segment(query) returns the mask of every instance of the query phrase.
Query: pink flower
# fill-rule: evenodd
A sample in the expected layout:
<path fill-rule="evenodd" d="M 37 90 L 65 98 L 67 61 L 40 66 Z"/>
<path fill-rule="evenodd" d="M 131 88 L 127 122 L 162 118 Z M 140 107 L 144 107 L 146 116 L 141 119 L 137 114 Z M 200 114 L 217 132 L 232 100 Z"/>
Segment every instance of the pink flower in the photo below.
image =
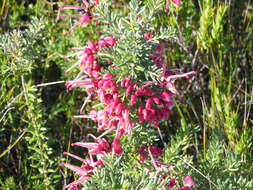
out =
<path fill-rule="evenodd" d="M 130 109 L 126 108 L 121 112 L 121 116 L 119 116 L 120 120 L 119 126 L 123 128 L 124 130 L 124 134 L 129 134 L 131 132 L 133 125 L 132 121 L 129 120 L 129 110 Z"/>
<path fill-rule="evenodd" d="M 111 73 L 107 73 L 103 75 L 103 79 L 112 79 L 113 78 L 113 74 Z"/>
<path fill-rule="evenodd" d="M 77 13 L 79 14 L 65 15 L 58 15 L 57 19 L 60 19 L 65 17 L 74 18 L 80 18 L 78 22 L 77 20 L 72 27 L 71 25 L 71 27 L 67 33 L 68 34 L 72 32 L 74 28 L 78 25 L 81 25 L 89 23 L 91 21 L 91 17 L 87 15 L 85 14 L 87 13 Z M 82 9 L 86 10 L 86 7 L 84 6 L 65 5 L 63 7 L 62 5 L 58 11 L 60 12 L 66 9 L 70 9 L 78 11 L 79 10 L 84 10 Z M 96 4 L 97 6 L 97 1 Z"/>
<path fill-rule="evenodd" d="M 73 184 L 69 185 L 69 190 L 78 190 L 79 189 L 77 184 Z M 65 188 L 64 187 L 64 189 L 65 189 Z"/>
<path fill-rule="evenodd" d="M 98 41 L 98 45 L 100 48 L 104 48 L 106 46 L 106 42 L 104 40 L 100 40 Z"/>
<path fill-rule="evenodd" d="M 85 55 L 92 55 L 92 50 L 89 48 L 84 48 L 83 51 Z"/>
<path fill-rule="evenodd" d="M 152 37 L 152 33 L 150 32 L 148 32 L 144 34 L 144 38 L 147 40 L 150 40 Z"/>
<path fill-rule="evenodd" d="M 117 39 L 112 37 L 107 36 L 107 37 L 104 38 L 104 40 L 106 43 L 106 45 L 107 47 L 116 45 Z"/>
<path fill-rule="evenodd" d="M 78 79 L 71 81 L 66 81 L 65 85 L 69 91 L 75 88 L 82 86 L 94 86 L 94 84 L 92 80 L 88 79 L 84 80 Z"/>
<path fill-rule="evenodd" d="M 140 155 L 140 162 L 142 163 L 148 158 L 148 154 L 144 151 L 146 150 L 146 152 L 148 148 L 149 150 L 150 151 L 153 158 L 156 158 L 162 155 L 163 153 L 163 152 L 160 148 L 153 146 L 140 146 L 137 150 L 137 151 Z"/>
<path fill-rule="evenodd" d="M 121 103 L 120 103 L 116 106 L 115 111 L 116 113 L 120 114 L 124 109 L 124 105 Z"/>
<path fill-rule="evenodd" d="M 140 146 L 137 150 L 137 151 L 139 154 L 144 152 L 144 151 L 146 148 L 146 146 Z"/>
<path fill-rule="evenodd" d="M 88 174 L 88 171 L 86 169 L 82 168 L 81 167 L 66 163 L 61 163 L 58 165 L 66 167 L 75 172 L 76 172 L 76 174 L 80 176 L 84 176 Z"/>
<path fill-rule="evenodd" d="M 152 98 L 148 98 L 146 102 L 145 108 L 147 109 L 151 109 L 151 104 L 153 103 L 153 99 Z"/>
<path fill-rule="evenodd" d="M 98 5 L 99 4 L 99 0 L 95 0 L 95 4 Z"/>
<path fill-rule="evenodd" d="M 143 111 L 143 107 L 141 106 L 139 106 L 138 109 L 139 122 L 141 125 L 144 121 Z"/>
<path fill-rule="evenodd" d="M 129 85 L 126 90 L 126 92 L 125 90 L 126 95 L 130 95 L 132 91 L 133 89 L 134 91 L 134 87 L 131 85 Z"/>
<path fill-rule="evenodd" d="M 164 91 L 160 93 L 160 97 L 165 101 L 170 101 L 172 96 L 172 93 L 168 91 Z"/>
<path fill-rule="evenodd" d="M 121 87 L 129 87 L 131 83 L 131 79 L 127 77 L 125 78 L 121 81 Z"/>
<path fill-rule="evenodd" d="M 88 41 L 87 44 L 89 48 L 93 51 L 97 51 L 97 43 L 96 42 Z"/>
<path fill-rule="evenodd" d="M 177 6 L 180 6 L 180 0 L 172 0 L 172 2 L 175 6 L 179 7 Z"/>
<path fill-rule="evenodd" d="M 103 162 L 100 158 L 96 163 L 95 161 L 96 164 L 94 165 L 98 166 L 102 166 L 103 164 Z"/>
<path fill-rule="evenodd" d="M 112 143 L 112 148 L 117 155 L 121 154 L 123 150 L 124 149 L 120 147 L 120 145 L 121 143 L 119 139 L 114 139 Z"/>
<path fill-rule="evenodd" d="M 80 24 L 82 25 L 90 22 L 90 20 L 91 20 L 89 16 L 85 15 L 84 16 L 83 15 L 79 21 Z"/>
<path fill-rule="evenodd" d="M 90 66 L 94 63 L 95 59 L 95 57 L 91 55 L 89 56 L 85 56 L 81 61 L 80 66 L 85 66 L 86 67 Z"/>
<path fill-rule="evenodd" d="M 154 95 L 154 92 L 149 88 L 144 88 L 142 91 L 143 95 L 152 96 Z"/>
<path fill-rule="evenodd" d="M 191 187 L 194 186 L 195 183 L 194 183 L 193 179 L 189 176 L 185 176 L 183 179 L 185 186 Z"/>
<path fill-rule="evenodd" d="M 135 95 L 131 95 L 130 104 L 132 107 L 134 105 L 137 99 L 137 96 Z"/>
<path fill-rule="evenodd" d="M 174 94 L 178 94 L 178 92 L 175 87 L 173 83 L 168 81 L 167 83 L 166 81 L 166 87 L 169 91 L 170 89 L 170 93 L 171 92 Z"/>

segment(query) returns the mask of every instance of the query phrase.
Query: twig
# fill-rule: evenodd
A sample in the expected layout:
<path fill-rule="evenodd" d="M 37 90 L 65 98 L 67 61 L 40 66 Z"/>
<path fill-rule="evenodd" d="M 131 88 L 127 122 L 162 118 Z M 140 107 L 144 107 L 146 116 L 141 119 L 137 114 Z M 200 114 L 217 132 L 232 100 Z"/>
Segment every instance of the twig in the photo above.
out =
<path fill-rule="evenodd" d="M 190 167 L 198 173 L 203 177 L 206 179 L 214 186 L 218 189 L 218 186 L 214 183 L 207 177 L 203 174 L 197 169 L 195 168 L 190 164 L 181 158 L 179 156 L 178 158 Z"/>
<path fill-rule="evenodd" d="M 17 140 L 16 138 L 16 140 L 13 144 L 9 145 L 7 149 L 0 154 L 0 159 L 2 157 L 7 153 L 20 141 L 27 131 L 23 131 L 22 133 L 18 138 Z"/>

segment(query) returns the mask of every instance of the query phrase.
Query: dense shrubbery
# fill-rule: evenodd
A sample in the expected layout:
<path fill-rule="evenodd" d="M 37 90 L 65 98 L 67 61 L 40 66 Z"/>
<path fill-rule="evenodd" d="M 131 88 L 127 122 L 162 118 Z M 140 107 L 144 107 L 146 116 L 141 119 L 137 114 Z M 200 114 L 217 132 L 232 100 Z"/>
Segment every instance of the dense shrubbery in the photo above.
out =
<path fill-rule="evenodd" d="M 176 1 L 154 0 L 110 1 L 105 0 L 84 2 L 14 1 L 3 1 L 0 10 L 2 32 L 0 38 L 0 65 L 1 71 L 0 114 L 0 160 L 0 188 L 5 189 L 59 189 L 70 183 L 73 190 L 80 181 L 82 189 L 228 189 L 253 189 L 252 174 L 252 105 L 253 97 L 252 80 L 253 8 L 249 1 L 234 1 L 224 2 L 207 0 L 201 1 Z M 64 167 L 60 167 L 59 164 L 75 171 L 78 177 Z M 67 156 L 74 157 L 80 161 L 69 160 Z"/>

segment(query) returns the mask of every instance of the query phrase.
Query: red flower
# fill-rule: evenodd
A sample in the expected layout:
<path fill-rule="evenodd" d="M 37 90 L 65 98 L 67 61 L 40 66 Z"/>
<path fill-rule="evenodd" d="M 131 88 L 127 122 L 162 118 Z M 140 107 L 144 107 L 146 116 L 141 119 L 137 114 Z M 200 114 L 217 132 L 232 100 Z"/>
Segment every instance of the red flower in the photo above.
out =
<path fill-rule="evenodd" d="M 149 149 L 153 157 L 155 157 L 155 158 L 160 156 L 164 153 L 163 152 L 160 148 L 153 146 L 149 146 Z"/>
<path fill-rule="evenodd" d="M 176 182 L 175 178 L 172 178 L 167 185 L 169 188 L 173 188 L 176 184 Z"/>

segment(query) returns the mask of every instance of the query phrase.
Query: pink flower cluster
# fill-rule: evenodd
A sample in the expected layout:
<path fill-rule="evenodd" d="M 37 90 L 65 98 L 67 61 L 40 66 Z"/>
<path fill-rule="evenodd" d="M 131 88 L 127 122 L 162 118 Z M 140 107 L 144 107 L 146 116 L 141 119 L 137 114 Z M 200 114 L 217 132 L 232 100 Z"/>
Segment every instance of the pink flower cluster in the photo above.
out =
<path fill-rule="evenodd" d="M 78 184 L 80 184 L 86 181 L 89 177 L 93 175 L 92 171 L 95 167 L 103 165 L 103 163 L 102 159 L 106 153 L 111 153 L 111 152 L 117 155 L 122 154 L 120 153 L 124 150 L 120 147 L 120 143 L 119 139 L 115 138 L 112 143 L 110 147 L 110 145 L 105 139 L 101 138 L 97 138 L 92 135 L 89 135 L 94 138 L 95 142 L 91 142 L 87 143 L 81 142 L 72 143 L 71 146 L 78 146 L 89 149 L 88 150 L 89 155 L 90 156 L 85 159 L 79 157 L 70 153 L 66 152 L 64 152 L 64 154 L 74 158 L 82 162 L 83 164 L 81 167 L 66 163 L 61 163 L 58 165 L 66 167 L 70 169 L 75 172 L 77 176 L 80 176 L 80 178 L 64 187 L 64 189 L 78 190 Z"/>
<path fill-rule="evenodd" d="M 98 125 L 98 131 L 107 129 L 109 132 L 115 129 L 117 130 L 116 137 L 119 138 L 124 134 L 129 134 L 132 128 L 132 122 L 129 118 L 129 110 L 119 98 L 119 92 L 116 84 L 111 73 L 100 74 L 100 66 L 96 62 L 95 54 L 102 48 L 114 46 L 116 43 L 116 39 L 112 37 L 106 37 L 98 42 L 88 42 L 88 47 L 82 49 L 82 51 L 75 55 L 79 56 L 79 61 L 75 65 L 79 65 L 81 70 L 80 74 L 80 78 L 76 78 L 75 80 L 66 82 L 66 86 L 69 91 L 73 89 L 81 86 L 86 87 L 87 92 L 93 96 L 93 100 L 98 100 L 101 102 L 99 104 L 94 106 L 95 107 L 101 106 L 104 108 L 98 110 L 92 109 L 89 115 L 80 115 L 79 118 L 90 118 L 94 120 Z M 83 110 L 81 109 L 80 113 L 83 114 Z M 84 72 L 85 76 L 81 76 Z"/>
<path fill-rule="evenodd" d="M 83 86 L 91 85 L 92 86 L 96 85 L 99 81 L 97 80 L 101 78 L 100 70 L 101 72 L 101 67 L 96 62 L 96 58 L 95 54 L 101 50 L 102 48 L 115 46 L 117 41 L 114 37 L 107 36 L 97 42 L 88 41 L 86 47 L 82 48 L 79 49 L 81 50 L 67 57 L 68 58 L 72 56 L 77 56 L 79 60 L 71 67 L 67 70 L 67 72 L 74 68 L 74 67 L 79 66 L 81 71 L 76 79 L 72 81 L 68 81 L 66 82 L 66 86 L 68 90 L 71 90 L 78 87 Z M 80 77 L 82 74 L 86 74 L 84 76 Z"/>
<path fill-rule="evenodd" d="M 103 164 L 101 159 L 105 153 L 113 153 L 117 155 L 121 153 L 123 150 L 120 146 L 121 143 L 119 139 L 123 135 L 129 134 L 132 128 L 133 123 L 129 118 L 129 108 L 125 107 L 123 102 L 119 99 L 119 91 L 111 73 L 100 74 L 101 67 L 96 62 L 96 53 L 103 48 L 111 47 L 116 45 L 117 40 L 112 37 L 106 37 L 96 42 L 88 42 L 86 47 L 81 49 L 82 50 L 72 55 L 76 56 L 80 59 L 69 70 L 76 66 L 79 66 L 81 71 L 76 79 L 65 83 L 68 90 L 71 90 L 78 87 L 86 87 L 86 91 L 92 96 L 93 100 L 98 100 L 100 103 L 93 108 L 88 115 L 83 115 L 83 109 L 81 109 L 81 115 L 73 117 L 94 119 L 98 126 L 98 131 L 107 130 L 97 138 L 92 135 L 97 143 L 86 143 L 78 142 L 71 144 L 73 145 L 80 146 L 88 149 L 90 156 L 88 160 L 84 160 L 69 153 L 65 153 L 68 155 L 78 159 L 85 164 L 81 167 L 75 166 L 61 162 L 61 166 L 64 166 L 76 172 L 76 174 L 81 176 L 79 179 L 66 186 L 66 188 L 74 188 L 77 184 L 82 183 L 89 177 L 92 175 L 92 171 L 95 167 Z M 116 128 L 116 135 L 110 147 L 106 140 L 101 138 Z M 96 162 L 93 161 L 92 155 L 96 155 Z M 94 108 L 101 106 L 101 108 L 97 110 Z"/>
<path fill-rule="evenodd" d="M 177 73 L 168 71 L 164 59 L 164 46 L 159 43 L 151 54 L 150 58 L 157 67 L 162 68 L 163 72 L 160 81 L 149 81 L 137 82 L 127 76 L 119 83 L 115 82 L 113 74 L 109 72 L 104 73 L 102 67 L 99 63 L 98 53 L 105 48 L 113 48 L 117 43 L 117 39 L 112 36 L 107 36 L 96 42 L 88 41 L 85 47 L 77 48 L 77 52 L 66 57 L 66 59 L 73 56 L 77 57 L 78 61 L 71 66 L 66 72 L 68 72 L 75 67 L 79 67 L 80 71 L 75 79 L 65 83 L 66 87 L 69 91 L 79 87 L 85 88 L 88 95 L 80 111 L 80 115 L 72 116 L 75 118 L 88 118 L 93 120 L 98 126 L 97 131 L 99 132 L 103 131 L 101 135 L 97 137 L 90 134 L 89 136 L 93 137 L 94 142 L 78 142 L 72 143 L 72 146 L 78 146 L 88 149 L 89 156 L 85 159 L 79 157 L 70 153 L 66 152 L 64 154 L 72 157 L 82 162 L 81 167 L 66 163 L 59 164 L 68 168 L 74 171 L 80 178 L 65 187 L 74 190 L 78 190 L 78 185 L 86 181 L 93 173 L 94 168 L 103 165 L 102 159 L 106 154 L 110 153 L 118 155 L 123 152 L 120 139 L 124 135 L 130 134 L 134 126 L 133 121 L 138 120 L 140 125 L 145 125 L 148 123 L 158 129 L 159 121 L 167 120 L 174 104 L 172 97 L 178 93 L 174 85 L 174 81 L 178 78 L 185 77 L 195 74 L 195 72 L 183 73 Z M 142 165 L 149 156 L 154 167 L 159 171 L 162 171 L 165 164 L 158 161 L 158 158 L 163 155 L 163 151 L 159 148 L 154 146 L 141 146 L 137 151 L 140 155 L 140 162 Z M 87 13 L 87 6 L 76 6 L 66 5 L 61 7 L 59 11 L 67 9 L 84 10 L 84 12 L 77 15 L 59 15 L 58 18 L 69 17 L 76 17 L 80 18 L 70 30 L 70 32 L 78 25 L 89 23 L 92 18 Z M 113 131 L 115 131 L 115 136 L 111 144 L 103 137 Z M 89 100 L 92 100 L 90 112 L 85 115 L 85 106 Z M 148 32 L 143 36 L 147 41 L 152 40 L 152 33 Z M 184 188 L 193 186 L 194 182 L 191 183 L 189 177 L 183 180 L 188 181 Z M 168 187 L 174 187 L 175 180 L 170 182 Z M 83 0 L 84 5 L 88 2 Z M 94 6 L 98 4 L 96 0 Z M 95 106 L 93 102 L 97 102 Z"/>
<path fill-rule="evenodd" d="M 161 120 L 167 120 L 171 111 L 171 109 L 174 104 L 174 103 L 171 98 L 173 94 L 169 91 L 164 88 L 162 83 L 152 82 L 141 82 L 132 83 L 130 78 L 125 78 L 123 81 L 124 85 L 121 84 L 121 87 L 125 87 L 126 88 L 125 95 L 130 96 L 130 100 L 129 105 L 134 107 L 135 106 L 136 106 L 138 111 L 137 114 L 139 118 L 139 123 L 141 124 L 145 121 L 146 121 L 151 124 L 153 124 L 157 129 L 158 127 L 158 121 Z M 153 90 L 149 87 L 147 86 L 153 86 L 151 85 L 156 85 L 155 90 Z"/>
<path fill-rule="evenodd" d="M 93 105 L 89 114 L 84 116 L 84 110 L 85 104 L 81 107 L 80 115 L 73 117 L 80 118 L 89 118 L 98 124 L 98 132 L 105 130 L 98 138 L 94 138 L 96 143 L 85 143 L 79 142 L 71 144 L 89 149 L 90 158 L 84 160 L 69 153 L 65 153 L 81 161 L 85 164 L 80 167 L 64 163 L 60 164 L 76 172 L 81 177 L 66 187 L 74 187 L 79 183 L 83 182 L 92 175 L 92 171 L 95 167 L 103 164 L 101 158 L 107 153 L 120 154 L 123 150 L 120 146 L 120 142 L 119 138 L 130 133 L 133 127 L 133 123 L 130 118 L 130 111 L 137 114 L 140 124 L 147 122 L 158 128 L 158 120 L 167 120 L 174 104 L 172 96 L 177 93 L 172 81 L 180 77 L 185 77 L 195 73 L 189 73 L 181 75 L 171 75 L 167 72 L 163 59 L 163 48 L 160 44 L 156 47 L 154 55 L 151 58 L 157 66 L 161 67 L 165 70 L 164 79 L 159 82 L 150 81 L 142 82 L 133 82 L 130 78 L 126 77 L 118 84 L 114 81 L 112 73 L 101 73 L 101 68 L 97 61 L 96 54 L 104 48 L 112 47 L 116 45 L 117 41 L 115 37 L 106 37 L 96 42 L 88 42 L 86 47 L 82 48 L 77 52 L 69 56 L 77 56 L 79 60 L 71 67 L 68 71 L 77 66 L 81 69 L 75 80 L 65 82 L 67 89 L 71 90 L 78 87 L 85 87 L 90 99 L 99 101 L 98 105 Z M 147 152 L 151 152 L 152 161 L 155 167 L 160 166 L 155 162 L 156 158 L 162 155 L 163 151 L 156 147 L 152 146 L 149 147 L 143 146 L 137 150 L 141 157 L 141 164 L 148 156 Z M 116 134 L 111 146 L 101 137 L 113 131 L 115 130 Z M 120 97 L 123 90 L 126 98 L 123 101 Z M 97 161 L 94 161 L 92 155 L 95 155 Z M 130 104 L 130 108 L 126 107 L 126 104 Z M 159 58 L 154 60 L 154 57 Z"/>
<path fill-rule="evenodd" d="M 99 105 L 103 106 L 104 108 L 97 111 L 93 109 L 90 113 L 90 117 L 98 124 L 98 131 L 104 130 L 107 129 L 106 133 L 116 129 L 116 137 L 119 138 L 123 135 L 129 134 L 132 128 L 133 123 L 132 122 L 129 118 L 129 113 L 130 111 L 119 98 L 119 92 L 116 85 L 115 81 L 113 80 L 113 76 L 111 73 L 107 73 L 103 75 L 103 77 L 99 80 L 98 81 L 97 86 L 94 86 L 93 91 L 93 93 L 97 95 L 97 99 L 101 101 Z"/>

